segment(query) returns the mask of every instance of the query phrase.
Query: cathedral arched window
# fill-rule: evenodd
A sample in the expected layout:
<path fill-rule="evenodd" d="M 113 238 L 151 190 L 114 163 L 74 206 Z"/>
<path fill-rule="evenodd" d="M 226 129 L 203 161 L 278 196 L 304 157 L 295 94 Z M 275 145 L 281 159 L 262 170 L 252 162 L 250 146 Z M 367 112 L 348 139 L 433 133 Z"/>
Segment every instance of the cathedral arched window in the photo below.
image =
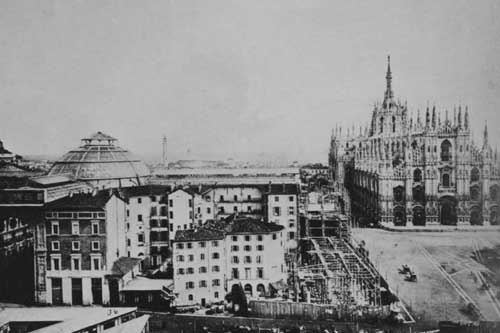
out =
<path fill-rule="evenodd" d="M 421 182 L 422 180 L 422 173 L 420 169 L 415 169 L 413 174 L 414 182 Z"/>
<path fill-rule="evenodd" d="M 437 151 L 437 146 L 434 146 L 434 153 L 438 152 Z"/>
<path fill-rule="evenodd" d="M 490 189 L 490 200 L 494 202 L 498 200 L 498 186 L 492 186 Z"/>
<path fill-rule="evenodd" d="M 478 186 L 475 186 L 470 189 L 471 200 L 475 201 L 479 201 L 480 199 L 480 191 Z"/>
<path fill-rule="evenodd" d="M 399 187 L 395 187 L 393 190 L 394 201 L 396 202 L 400 202 L 404 201 L 404 188 L 401 186 L 397 186 Z"/>
<path fill-rule="evenodd" d="M 394 115 L 392 118 L 392 131 L 395 132 L 396 130 L 396 119 Z"/>
<path fill-rule="evenodd" d="M 422 186 L 418 185 L 419 186 L 415 186 L 412 190 L 413 200 L 420 202 L 424 202 L 425 198 L 425 195 L 424 190 Z"/>
<path fill-rule="evenodd" d="M 480 173 L 478 169 L 477 168 L 473 168 L 471 171 L 471 180 L 472 182 L 479 181 L 480 179 Z"/>
<path fill-rule="evenodd" d="M 444 161 L 450 161 L 451 159 L 451 143 L 447 140 L 445 140 L 441 145 L 441 160 Z"/>
<path fill-rule="evenodd" d="M 463 151 L 463 147 L 461 144 L 459 150 L 461 152 Z"/>
<path fill-rule="evenodd" d="M 384 118 L 382 116 L 380 119 L 380 133 L 383 133 L 384 122 Z"/>

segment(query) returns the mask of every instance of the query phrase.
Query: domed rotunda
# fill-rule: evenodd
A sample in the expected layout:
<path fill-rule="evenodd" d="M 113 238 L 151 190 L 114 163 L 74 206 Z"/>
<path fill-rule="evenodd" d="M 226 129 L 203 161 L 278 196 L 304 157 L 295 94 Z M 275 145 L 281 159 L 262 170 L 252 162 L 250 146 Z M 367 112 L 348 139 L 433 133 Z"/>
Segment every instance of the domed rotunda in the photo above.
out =
<path fill-rule="evenodd" d="M 116 145 L 117 139 L 101 132 L 97 132 L 89 137 L 82 139 L 82 145 L 79 147 L 66 153 L 63 157 L 54 163 L 49 172 L 49 175 L 71 175 L 77 180 L 87 182 L 100 188 L 121 187 L 137 186 L 145 183 L 150 175 L 150 171 L 143 161 L 134 157 L 126 150 Z"/>

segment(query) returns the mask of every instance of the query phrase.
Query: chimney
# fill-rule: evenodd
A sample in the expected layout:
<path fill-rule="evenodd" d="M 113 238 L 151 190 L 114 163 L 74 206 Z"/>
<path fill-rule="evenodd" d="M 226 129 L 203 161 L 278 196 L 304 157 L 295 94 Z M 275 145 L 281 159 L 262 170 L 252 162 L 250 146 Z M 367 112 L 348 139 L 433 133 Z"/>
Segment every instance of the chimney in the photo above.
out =
<path fill-rule="evenodd" d="M 271 193 L 271 187 L 272 183 L 273 182 L 269 181 L 268 186 L 268 192 Z"/>

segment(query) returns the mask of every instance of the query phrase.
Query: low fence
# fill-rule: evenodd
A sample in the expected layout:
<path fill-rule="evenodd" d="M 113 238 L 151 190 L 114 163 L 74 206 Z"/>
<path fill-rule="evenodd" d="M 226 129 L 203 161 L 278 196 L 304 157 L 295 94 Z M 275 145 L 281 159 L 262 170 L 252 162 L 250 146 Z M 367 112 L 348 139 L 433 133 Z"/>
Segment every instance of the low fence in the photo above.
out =
<path fill-rule="evenodd" d="M 305 320 L 359 321 L 366 320 L 384 319 L 390 315 L 390 306 L 381 306 L 377 307 L 371 306 L 359 306 L 354 308 L 344 309 L 338 306 L 332 305 L 286 302 L 260 300 L 256 301 L 253 300 L 249 302 L 249 310 L 252 315 L 257 317 L 276 318 L 302 318 Z"/>
<path fill-rule="evenodd" d="M 369 333 L 378 332 L 382 329 L 392 333 L 406 333 L 419 332 L 437 327 L 437 323 L 430 325 L 426 325 L 418 328 L 414 325 L 396 325 L 347 322 L 319 321 L 321 320 L 309 321 L 298 319 L 277 319 L 221 316 L 187 315 L 178 315 L 162 313 L 148 312 L 140 312 L 150 314 L 149 324 L 151 333 L 200 333 L 213 332 L 217 333 L 234 332 L 272 332 L 273 328 L 275 332 L 298 332 L 299 326 L 304 328 L 299 332 L 316 333 L 321 333 L 327 328 L 331 333 L 335 328 L 338 332 L 345 333 L 358 333 L 361 329 L 365 329 Z M 238 327 L 246 327 L 246 329 L 238 330 Z"/>

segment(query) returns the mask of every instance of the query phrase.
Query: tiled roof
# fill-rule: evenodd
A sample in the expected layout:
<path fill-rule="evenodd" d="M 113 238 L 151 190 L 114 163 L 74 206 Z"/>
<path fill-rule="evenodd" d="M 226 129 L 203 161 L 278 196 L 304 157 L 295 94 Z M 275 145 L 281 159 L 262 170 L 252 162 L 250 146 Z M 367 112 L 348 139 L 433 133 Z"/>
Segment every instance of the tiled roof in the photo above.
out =
<path fill-rule="evenodd" d="M 125 275 L 136 267 L 136 266 L 143 260 L 139 258 L 123 257 L 118 258 L 113 264 L 111 271 L 111 275 L 121 277 Z"/>
<path fill-rule="evenodd" d="M 104 190 L 96 193 L 78 193 L 58 199 L 46 204 L 45 207 L 48 210 L 58 210 L 62 209 L 67 210 L 80 210 L 84 209 L 97 210 L 102 210 L 113 194 L 108 190 Z"/>
<path fill-rule="evenodd" d="M 208 240 L 223 239 L 226 234 L 265 234 L 279 231 L 285 228 L 283 226 L 272 223 L 270 223 L 248 217 L 232 215 L 222 221 L 209 221 L 204 225 L 196 229 L 186 230 L 180 230 L 176 232 L 175 241 L 189 241 Z"/>

